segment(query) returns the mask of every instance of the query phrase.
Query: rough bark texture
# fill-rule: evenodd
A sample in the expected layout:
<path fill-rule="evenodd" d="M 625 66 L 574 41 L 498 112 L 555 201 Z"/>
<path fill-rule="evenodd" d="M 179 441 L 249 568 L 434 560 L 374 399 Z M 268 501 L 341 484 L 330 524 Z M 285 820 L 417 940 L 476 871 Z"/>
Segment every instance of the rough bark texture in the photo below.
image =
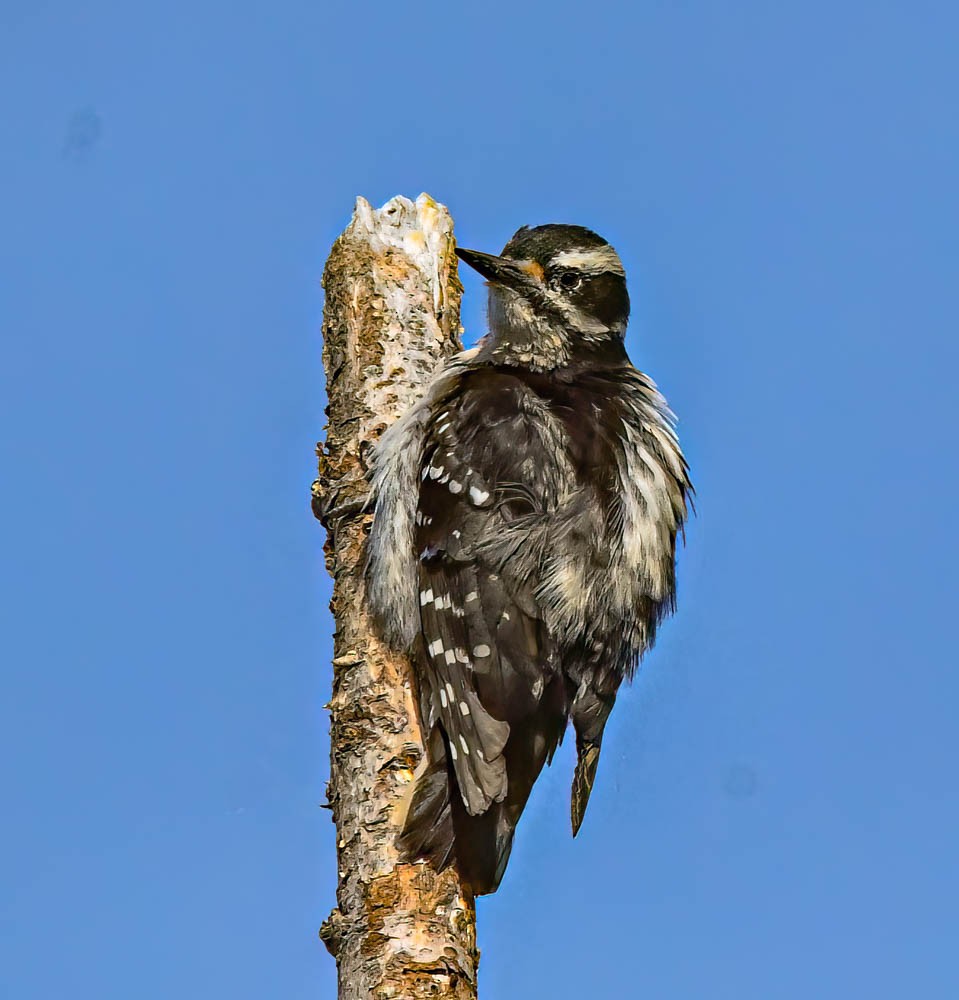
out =
<path fill-rule="evenodd" d="M 365 458 L 372 441 L 420 395 L 439 361 L 458 350 L 460 288 L 453 251 L 452 221 L 446 209 L 423 194 L 415 203 L 396 197 L 378 211 L 359 198 L 351 224 L 335 243 L 325 268 L 324 363 L 328 380 L 329 420 L 325 445 L 319 449 L 319 477 L 313 488 L 313 510 L 327 528 L 326 563 L 334 581 L 331 609 L 335 619 L 333 696 L 331 702 L 331 775 L 328 796 L 337 830 L 338 882 L 337 905 L 319 933 L 338 963 L 340 1000 L 368 998 L 476 997 L 475 908 L 453 869 L 438 875 L 425 864 L 398 864 L 394 842 L 404 819 L 415 771 L 424 754 L 408 661 L 385 648 L 374 636 L 365 608 L 363 586 L 364 544 L 371 518 L 363 508 L 367 493 Z"/>

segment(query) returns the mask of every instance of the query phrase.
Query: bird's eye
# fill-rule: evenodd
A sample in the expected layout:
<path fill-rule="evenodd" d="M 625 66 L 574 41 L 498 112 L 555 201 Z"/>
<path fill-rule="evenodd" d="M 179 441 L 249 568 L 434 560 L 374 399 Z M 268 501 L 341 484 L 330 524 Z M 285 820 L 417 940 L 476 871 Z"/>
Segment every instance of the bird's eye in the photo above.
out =
<path fill-rule="evenodd" d="M 573 271 L 564 271 L 559 274 L 556 280 L 556 284 L 564 291 L 569 292 L 574 291 L 579 288 L 582 282 L 581 276 Z"/>

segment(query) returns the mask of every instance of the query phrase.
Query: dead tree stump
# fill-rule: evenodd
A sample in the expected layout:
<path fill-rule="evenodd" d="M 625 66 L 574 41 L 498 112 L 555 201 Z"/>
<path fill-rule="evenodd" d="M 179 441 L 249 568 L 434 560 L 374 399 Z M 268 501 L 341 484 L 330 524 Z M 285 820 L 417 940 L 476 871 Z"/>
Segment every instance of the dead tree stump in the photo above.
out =
<path fill-rule="evenodd" d="M 334 244 L 324 271 L 323 357 L 329 398 L 327 439 L 319 450 L 319 476 L 313 487 L 313 511 L 327 528 L 326 565 L 334 580 L 331 608 L 335 620 L 331 725 L 331 776 L 327 795 L 336 827 L 338 870 L 337 905 L 319 933 L 338 963 L 340 1000 L 448 998 L 476 998 L 475 907 L 453 868 L 437 875 L 426 863 L 400 864 L 394 845 L 404 818 L 415 771 L 424 754 L 408 660 L 384 647 L 373 634 L 363 598 L 364 545 L 372 515 L 367 511 L 366 455 L 378 436 L 420 396 L 439 363 L 459 349 L 460 284 L 457 275 L 452 220 L 446 208 L 424 194 L 415 203 L 397 196 L 378 211 L 358 198 L 352 222 Z"/>

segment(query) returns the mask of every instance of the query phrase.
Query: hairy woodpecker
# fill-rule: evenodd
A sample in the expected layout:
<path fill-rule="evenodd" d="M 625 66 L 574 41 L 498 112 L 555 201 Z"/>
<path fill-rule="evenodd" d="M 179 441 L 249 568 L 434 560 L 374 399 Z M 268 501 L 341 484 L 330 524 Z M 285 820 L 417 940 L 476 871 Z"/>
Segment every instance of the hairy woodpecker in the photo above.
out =
<path fill-rule="evenodd" d="M 691 485 L 667 404 L 650 378 L 632 366 L 623 345 L 630 305 L 622 262 L 609 242 L 584 227 L 554 224 L 518 230 L 499 256 L 458 248 L 458 256 L 488 279 L 489 333 L 478 346 L 453 358 L 435 377 L 421 401 L 386 431 L 374 452 L 371 477 L 375 509 L 368 550 L 367 590 L 373 616 L 388 642 L 412 655 L 429 760 L 416 781 L 399 845 L 405 859 L 429 858 L 440 869 L 454 862 L 474 894 L 495 892 L 507 864 L 515 828 L 543 764 L 550 760 L 571 718 L 579 756 L 573 781 L 571 813 L 574 836 L 582 822 L 596 772 L 603 732 L 619 687 L 653 643 L 658 623 L 674 608 L 676 537 L 686 517 Z"/>

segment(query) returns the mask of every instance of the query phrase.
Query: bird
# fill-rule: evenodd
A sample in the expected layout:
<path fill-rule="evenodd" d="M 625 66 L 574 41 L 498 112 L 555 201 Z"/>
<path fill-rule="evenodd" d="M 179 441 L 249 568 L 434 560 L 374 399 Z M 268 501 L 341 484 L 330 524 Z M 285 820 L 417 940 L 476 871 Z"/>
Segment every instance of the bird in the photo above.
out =
<path fill-rule="evenodd" d="M 476 896 L 495 892 L 504 876 L 517 824 L 541 770 L 551 760 L 571 721 L 575 733 L 577 759 L 572 783 L 570 817 L 574 837 L 580 829 L 597 771 L 604 730 L 622 682 L 632 677 L 664 618 L 675 609 L 677 541 L 692 506 L 693 489 L 671 411 L 652 379 L 631 364 L 624 342 L 630 307 L 623 261 L 607 240 L 582 225 L 551 224 L 519 228 L 499 255 L 457 247 L 457 256 L 487 280 L 488 332 L 475 347 L 452 357 L 431 379 L 422 398 L 384 432 L 371 453 L 370 480 L 373 517 L 368 540 L 365 582 L 369 612 L 382 639 L 412 658 L 425 746 L 397 844 L 401 861 L 429 861 L 438 871 L 455 864 L 463 883 Z"/>

